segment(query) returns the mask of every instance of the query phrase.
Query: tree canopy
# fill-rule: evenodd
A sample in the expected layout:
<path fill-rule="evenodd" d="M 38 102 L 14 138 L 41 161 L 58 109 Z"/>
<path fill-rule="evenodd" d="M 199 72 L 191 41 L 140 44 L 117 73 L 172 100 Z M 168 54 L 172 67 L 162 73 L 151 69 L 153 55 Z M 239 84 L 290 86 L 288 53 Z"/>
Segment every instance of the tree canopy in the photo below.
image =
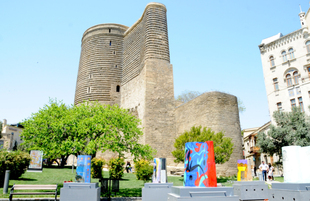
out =
<path fill-rule="evenodd" d="M 62 158 L 63 163 L 70 154 L 89 154 L 94 157 L 97 151 L 104 151 L 109 150 L 118 153 L 119 156 L 129 151 L 135 158 L 147 158 L 149 159 L 153 157 L 154 151 L 149 145 L 142 145 L 138 143 L 139 137 L 143 135 L 140 125 L 140 120 L 133 116 L 126 110 L 121 108 L 117 105 L 103 105 L 97 102 L 85 102 L 77 106 L 67 106 L 63 103 L 56 100 L 50 100 L 50 104 L 46 105 L 23 122 L 24 129 L 21 135 L 25 145 L 29 149 L 43 150 L 45 157 L 53 159 L 56 158 Z"/>
<path fill-rule="evenodd" d="M 220 164 L 222 164 L 229 160 L 230 157 L 233 151 L 233 146 L 232 139 L 228 137 L 224 137 L 224 135 L 222 132 L 216 133 L 209 128 L 204 127 L 200 126 L 194 126 L 192 127 L 191 127 L 190 131 L 186 131 L 181 134 L 178 138 L 176 138 L 174 145 L 175 149 L 172 153 L 172 155 L 177 159 L 173 160 L 177 163 L 180 162 L 184 162 L 185 156 L 185 143 L 190 142 L 198 142 L 213 141 L 214 146 L 215 162 L 215 163 Z"/>
<path fill-rule="evenodd" d="M 293 107 L 291 112 L 274 111 L 273 116 L 277 126 L 271 125 L 267 135 L 262 132 L 258 133 L 257 140 L 257 144 L 260 148 L 260 151 L 269 155 L 277 154 L 280 158 L 281 161 L 282 157 L 282 147 L 285 146 L 295 145 L 302 146 L 310 146 L 310 123 L 306 119 L 305 113 L 301 111 L 299 107 Z"/>

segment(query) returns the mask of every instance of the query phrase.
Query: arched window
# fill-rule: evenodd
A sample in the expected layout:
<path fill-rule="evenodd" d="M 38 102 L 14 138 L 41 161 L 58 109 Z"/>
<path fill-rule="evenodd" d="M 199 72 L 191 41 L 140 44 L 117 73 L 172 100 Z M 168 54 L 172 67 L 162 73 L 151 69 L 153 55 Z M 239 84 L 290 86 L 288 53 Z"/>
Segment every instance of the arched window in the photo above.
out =
<path fill-rule="evenodd" d="M 287 58 L 286 51 L 284 51 L 280 54 L 282 54 L 283 62 L 286 62 L 287 60 Z"/>
<path fill-rule="evenodd" d="M 286 76 L 287 86 L 289 86 L 287 87 L 292 86 L 292 81 L 291 76 L 292 75 L 288 74 Z"/>
<path fill-rule="evenodd" d="M 296 70 L 293 74 L 294 79 L 294 83 L 297 84 L 299 83 L 298 78 L 299 76 L 297 71 Z"/>
<path fill-rule="evenodd" d="M 271 67 L 275 66 L 274 57 L 272 56 L 269 57 Z"/>
<path fill-rule="evenodd" d="M 120 86 L 118 84 L 116 87 L 116 92 L 120 92 Z"/>
<path fill-rule="evenodd" d="M 294 55 L 294 51 L 292 47 L 291 49 L 290 47 L 289 52 L 290 59 L 294 59 L 295 58 Z"/>
<path fill-rule="evenodd" d="M 306 44 L 307 52 L 310 53 L 310 40 L 306 42 Z"/>

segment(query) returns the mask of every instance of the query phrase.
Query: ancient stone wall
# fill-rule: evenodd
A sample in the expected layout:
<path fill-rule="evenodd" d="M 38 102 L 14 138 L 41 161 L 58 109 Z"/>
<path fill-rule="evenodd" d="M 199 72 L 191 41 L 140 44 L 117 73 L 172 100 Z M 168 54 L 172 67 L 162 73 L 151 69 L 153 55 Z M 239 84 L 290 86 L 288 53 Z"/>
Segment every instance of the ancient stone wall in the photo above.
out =
<path fill-rule="evenodd" d="M 176 118 L 176 133 L 178 137 L 184 130 L 189 130 L 193 126 L 199 126 L 211 128 L 213 131 L 218 132 L 222 131 L 226 137 L 231 137 L 234 144 L 234 150 L 229 161 L 221 165 L 217 165 L 217 174 L 230 176 L 237 173 L 237 160 L 243 158 L 242 151 L 242 139 L 240 126 L 238 106 L 237 99 L 235 96 L 224 93 L 218 92 L 209 92 L 203 94 L 196 98 L 176 108 L 175 112 Z"/>
<path fill-rule="evenodd" d="M 141 141 L 157 150 L 157 156 L 160 157 L 172 158 L 171 151 L 175 133 L 174 100 L 173 75 L 172 66 L 169 62 L 169 50 L 166 15 L 166 9 L 164 5 L 155 3 L 148 4 L 141 18 L 129 29 L 125 33 L 124 39 L 123 72 L 121 98 L 121 106 L 133 110 L 137 110 L 139 118 L 142 120 L 142 124 L 144 135 Z"/>
<path fill-rule="evenodd" d="M 120 104 L 120 90 L 122 69 L 121 68 L 123 52 L 123 33 L 126 31 L 128 27 L 116 24 L 101 24 L 92 27 L 85 31 L 82 40 L 81 52 L 79 68 L 76 87 L 75 100 L 75 105 L 85 100 L 95 101 L 96 100 L 103 103 L 113 104 L 117 103 Z"/>

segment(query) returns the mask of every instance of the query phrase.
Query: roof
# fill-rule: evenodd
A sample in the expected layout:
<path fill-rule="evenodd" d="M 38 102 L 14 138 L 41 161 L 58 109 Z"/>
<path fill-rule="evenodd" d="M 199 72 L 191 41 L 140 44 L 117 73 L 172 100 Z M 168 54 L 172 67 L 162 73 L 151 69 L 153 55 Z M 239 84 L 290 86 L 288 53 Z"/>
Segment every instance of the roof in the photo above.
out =
<path fill-rule="evenodd" d="M 276 40 L 282 37 L 283 36 L 282 33 L 279 33 L 275 35 L 268 38 L 262 40 L 261 44 L 267 44 Z"/>

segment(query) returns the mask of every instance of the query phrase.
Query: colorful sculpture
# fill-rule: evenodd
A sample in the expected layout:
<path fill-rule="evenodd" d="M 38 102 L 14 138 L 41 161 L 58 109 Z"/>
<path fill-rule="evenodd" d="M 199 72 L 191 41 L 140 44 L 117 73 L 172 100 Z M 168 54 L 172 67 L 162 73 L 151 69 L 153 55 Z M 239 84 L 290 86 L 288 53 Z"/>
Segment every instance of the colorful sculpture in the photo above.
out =
<path fill-rule="evenodd" d="M 213 141 L 209 141 L 205 142 L 189 142 L 185 144 L 185 158 L 184 169 L 185 167 L 184 174 L 184 186 L 208 187 L 217 187 L 216 169 L 215 165 L 214 150 Z"/>
<path fill-rule="evenodd" d="M 91 156 L 89 155 L 78 155 L 77 163 L 76 174 L 76 182 L 81 182 L 90 183 L 90 179 L 91 179 L 90 175 L 91 169 Z"/>
<path fill-rule="evenodd" d="M 154 165 L 152 181 L 154 183 L 167 183 L 167 179 L 166 162 L 166 158 L 154 158 Z"/>

